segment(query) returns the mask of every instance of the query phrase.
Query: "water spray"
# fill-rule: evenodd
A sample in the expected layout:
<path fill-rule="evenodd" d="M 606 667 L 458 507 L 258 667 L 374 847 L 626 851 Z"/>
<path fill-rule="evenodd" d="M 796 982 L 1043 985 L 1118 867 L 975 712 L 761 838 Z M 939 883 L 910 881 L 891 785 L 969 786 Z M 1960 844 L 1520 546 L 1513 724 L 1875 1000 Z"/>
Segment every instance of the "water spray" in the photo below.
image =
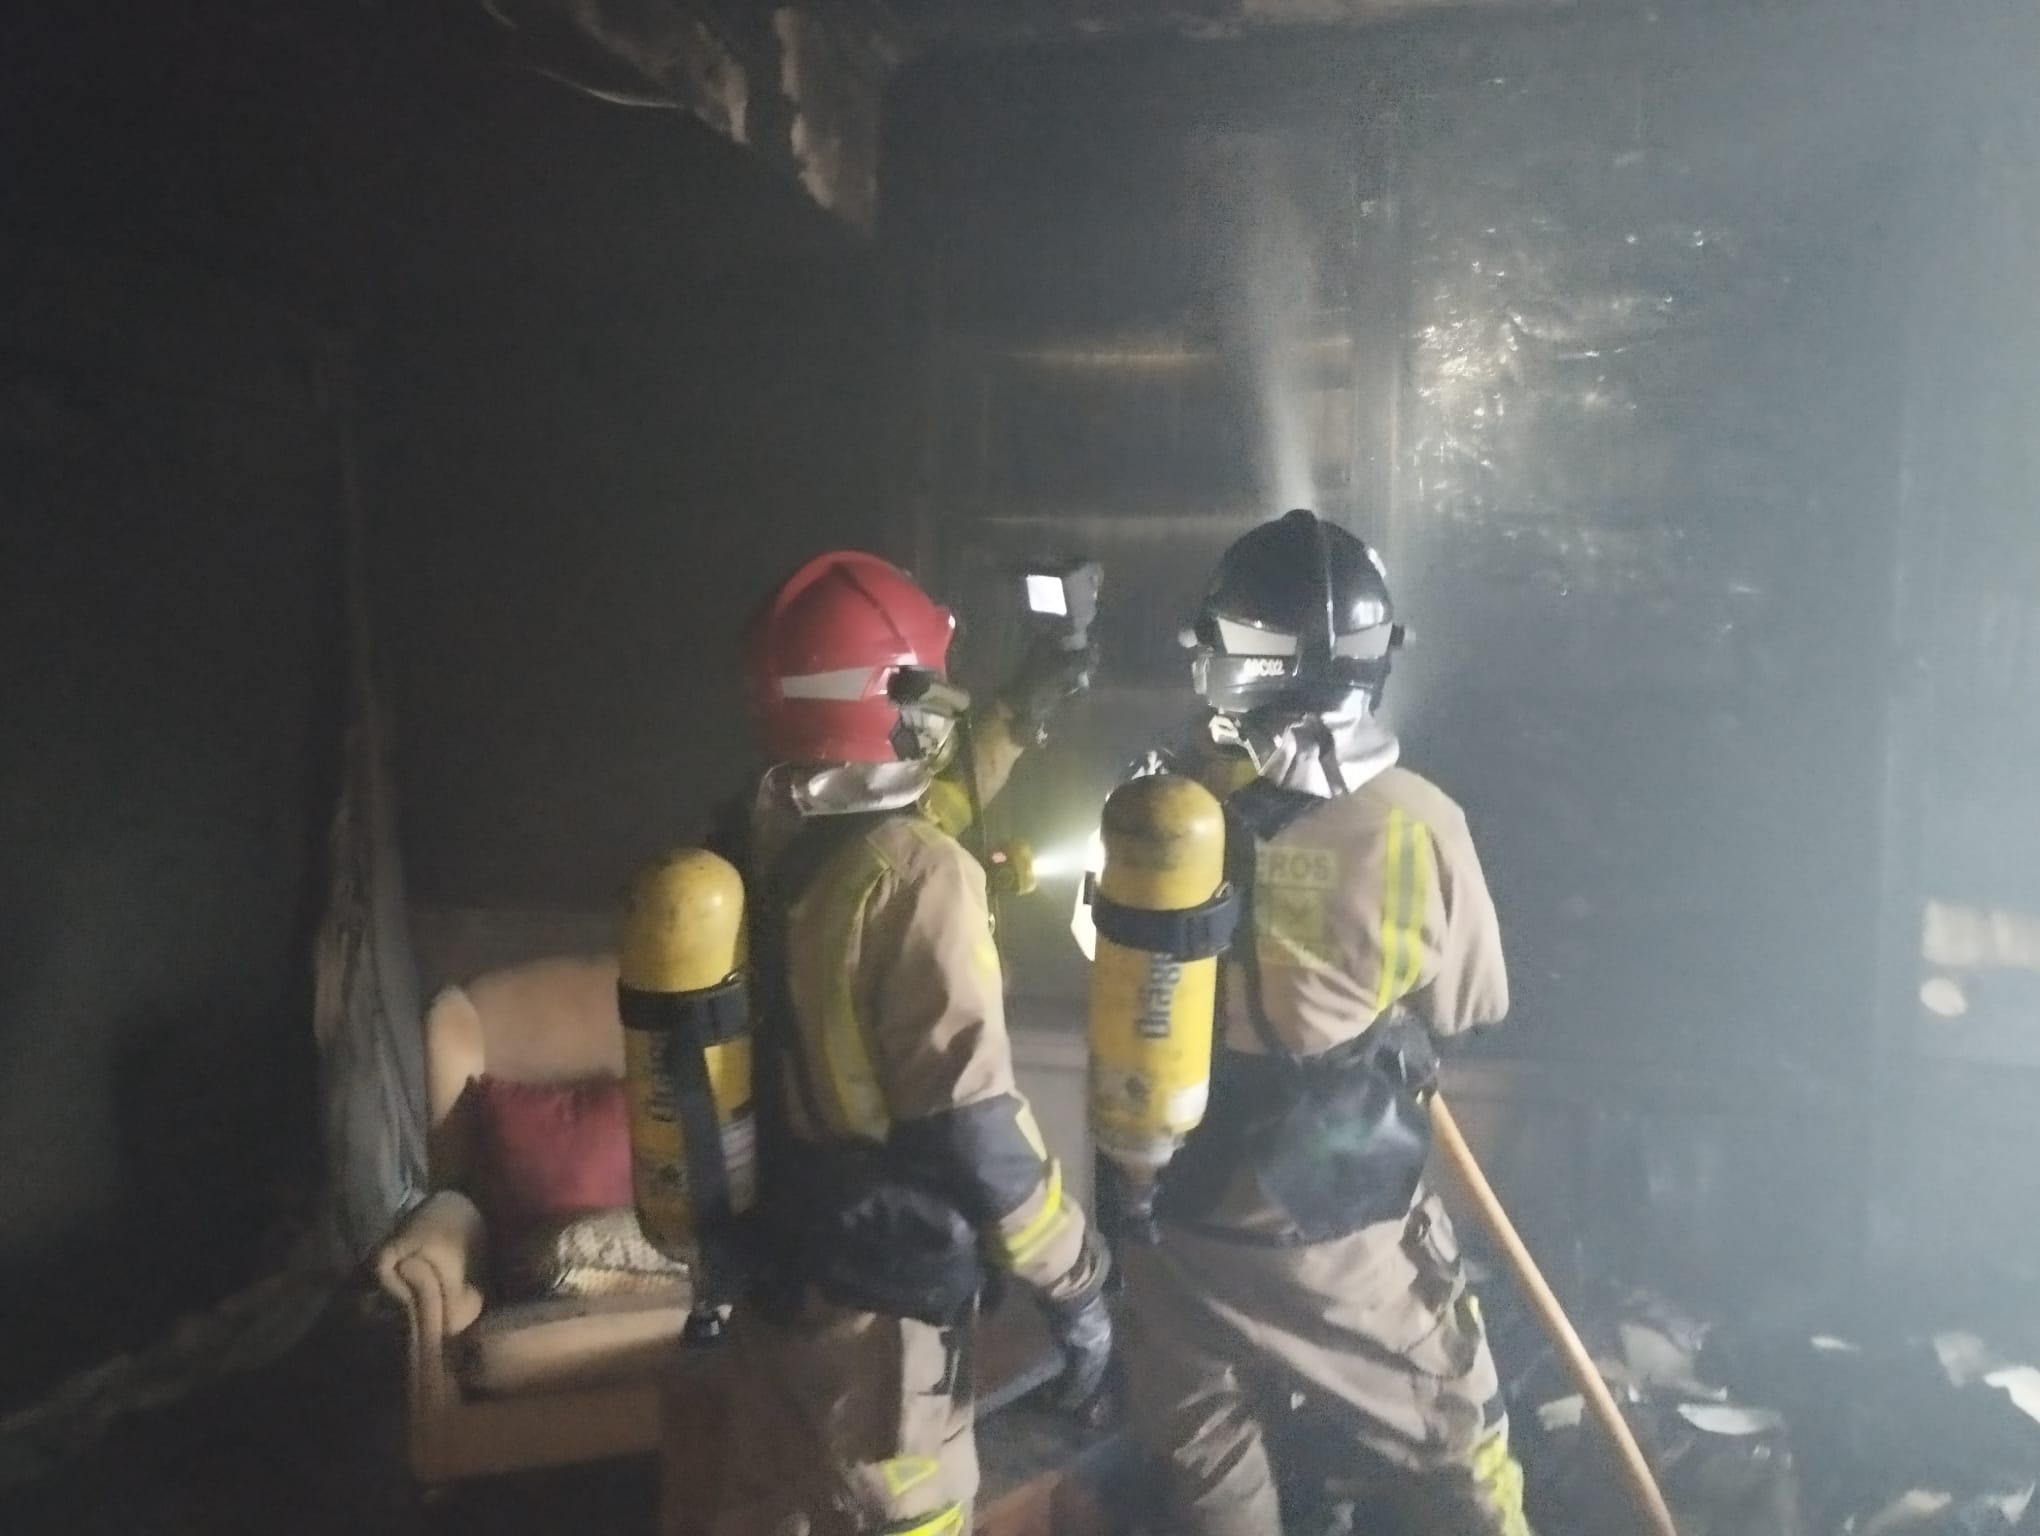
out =
<path fill-rule="evenodd" d="M 1220 193 L 1230 215 L 1223 227 L 1231 233 L 1215 256 L 1224 277 L 1223 290 L 1237 296 L 1234 323 L 1243 345 L 1261 430 L 1263 502 L 1280 507 L 1319 505 L 1305 400 L 1308 390 L 1299 365 L 1312 339 L 1307 322 L 1312 286 L 1312 264 L 1305 224 L 1285 177 L 1277 143 L 1259 138 L 1228 139 L 1214 153 Z"/>

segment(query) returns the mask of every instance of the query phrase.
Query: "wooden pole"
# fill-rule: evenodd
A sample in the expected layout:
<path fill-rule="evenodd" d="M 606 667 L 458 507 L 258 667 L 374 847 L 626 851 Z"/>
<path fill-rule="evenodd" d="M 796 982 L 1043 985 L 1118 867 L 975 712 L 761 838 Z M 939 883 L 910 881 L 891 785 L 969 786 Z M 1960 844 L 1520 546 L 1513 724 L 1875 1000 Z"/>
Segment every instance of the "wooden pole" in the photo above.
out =
<path fill-rule="evenodd" d="M 1628 1483 L 1647 1528 L 1656 1536 L 1679 1536 L 1673 1517 L 1642 1451 L 1598 1369 L 1475 1158 L 1442 1094 L 1433 1094 L 1428 1105 L 1437 1144 L 1462 1181 L 1483 1222 L 1501 1248 L 1518 1281 L 1599 1424 L 1615 1444 Z"/>

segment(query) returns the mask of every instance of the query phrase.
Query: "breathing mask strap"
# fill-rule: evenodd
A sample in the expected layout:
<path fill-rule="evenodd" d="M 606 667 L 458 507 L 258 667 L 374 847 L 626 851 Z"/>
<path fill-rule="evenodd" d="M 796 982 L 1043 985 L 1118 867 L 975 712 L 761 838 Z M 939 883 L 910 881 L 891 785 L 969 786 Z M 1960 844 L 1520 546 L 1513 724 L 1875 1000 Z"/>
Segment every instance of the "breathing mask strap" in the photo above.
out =
<path fill-rule="evenodd" d="M 1214 711 L 1208 723 L 1208 734 L 1215 746 L 1244 753 L 1253 764 L 1257 774 L 1263 772 L 1271 759 L 1276 745 L 1275 735 L 1254 725 L 1249 717 Z"/>
<path fill-rule="evenodd" d="M 972 705 L 969 692 L 947 681 L 938 671 L 916 667 L 897 667 L 887 685 L 887 697 L 899 710 L 899 719 L 892 732 L 891 744 L 898 759 L 909 761 L 935 760 L 939 770 L 939 756 Z"/>
<path fill-rule="evenodd" d="M 1265 717 L 1250 716 L 1240 717 L 1220 713 L 1213 716 L 1208 731 L 1215 745 L 1242 750 L 1252 761 L 1258 775 L 1266 772 L 1284 733 L 1294 736 L 1300 747 L 1306 745 L 1313 749 L 1326 782 L 1328 794 L 1334 797 L 1350 793 L 1351 786 L 1341 763 L 1335 732 L 1319 713 L 1285 714 L 1279 727 Z"/>
<path fill-rule="evenodd" d="M 1308 718 L 1308 725 L 1315 739 L 1320 768 L 1325 776 L 1328 788 L 1334 796 L 1342 796 L 1349 792 L 1349 786 L 1339 757 L 1334 734 L 1321 715 L 1313 715 Z"/>

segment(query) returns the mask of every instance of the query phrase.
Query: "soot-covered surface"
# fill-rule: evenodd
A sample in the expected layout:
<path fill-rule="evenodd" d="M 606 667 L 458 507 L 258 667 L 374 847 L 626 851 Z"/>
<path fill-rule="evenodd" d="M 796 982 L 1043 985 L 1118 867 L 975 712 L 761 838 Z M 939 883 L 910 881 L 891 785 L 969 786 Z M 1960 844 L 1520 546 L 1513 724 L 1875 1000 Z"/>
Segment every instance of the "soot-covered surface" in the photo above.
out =
<path fill-rule="evenodd" d="M 1058 759 L 1022 767 L 1006 822 L 1065 851 L 1118 764 L 1191 700 L 1173 639 L 1219 546 L 1300 493 L 1382 545 L 1413 639 L 1388 706 L 1411 761 L 1467 804 L 1502 908 L 1515 982 L 1515 1014 L 1462 1074 L 1503 1185 L 1551 1252 L 1722 1290 L 1857 1261 L 1874 1207 L 1892 1255 L 1908 1229 L 1962 1234 L 1970 1249 L 2013 1250 L 1975 1171 L 2017 1159 L 2008 1129 L 2034 1100 L 2031 1072 L 1951 1076 L 1939 1052 L 2018 1063 L 2018 1010 L 1915 1040 L 1921 910 L 1936 884 L 1979 906 L 2021 901 L 2034 802 L 2016 721 L 2030 718 L 2030 460 L 2014 440 L 2030 413 L 2032 297 L 2011 274 L 2030 245 L 2029 113 L 2013 61 L 2031 55 L 2029 11 L 1977 0 L 1924 22 L 1911 6 L 1807 2 L 1640 13 L 1602 6 L 1530 23 L 1483 18 L 1242 45 L 1093 49 L 924 65 L 895 94 L 886 211 L 927 330 L 926 432 L 913 481 L 927 555 L 972 614 L 995 613 L 1006 569 L 1043 548 L 1107 560 L 1104 686 Z M 1062 884 L 1002 928 L 1017 990 L 1050 1011 L 1082 996 Z M 1964 980 L 1979 1003 L 2026 996 L 2010 974 Z"/>

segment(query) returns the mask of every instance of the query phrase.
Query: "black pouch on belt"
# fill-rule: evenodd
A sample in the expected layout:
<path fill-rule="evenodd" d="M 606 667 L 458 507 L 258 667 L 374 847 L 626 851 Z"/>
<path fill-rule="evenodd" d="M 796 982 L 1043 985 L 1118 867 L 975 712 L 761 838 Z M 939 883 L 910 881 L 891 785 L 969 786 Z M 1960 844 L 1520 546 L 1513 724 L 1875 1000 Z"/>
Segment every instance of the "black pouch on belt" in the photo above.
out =
<path fill-rule="evenodd" d="M 1415 1197 L 1431 1144 L 1430 1118 L 1415 1086 L 1400 1072 L 1401 1048 L 1378 1031 L 1318 1057 L 1224 1055 L 1215 1073 L 1211 1110 L 1164 1175 L 1159 1211 L 1163 1218 L 1222 1236 L 1226 1230 L 1205 1226 L 1235 1178 L 1244 1170 L 1287 1219 L 1290 1230 L 1279 1243 L 1298 1245 L 1333 1240 L 1375 1223 L 1405 1217 Z"/>
<path fill-rule="evenodd" d="M 1299 1064 L 1291 1073 L 1283 1107 L 1246 1133 L 1247 1157 L 1263 1190 L 1288 1216 L 1301 1243 L 1328 1241 L 1383 1221 L 1403 1219 L 1416 1196 L 1432 1138 L 1428 1110 L 1400 1082 L 1376 1065 L 1371 1049 L 1344 1063 L 1320 1059 Z"/>
<path fill-rule="evenodd" d="M 899 1169 L 881 1148 L 858 1142 L 838 1142 L 817 1148 L 801 1195 L 785 1215 L 796 1228 L 789 1234 L 799 1272 L 826 1299 L 841 1306 L 950 1327 L 970 1315 L 986 1278 L 974 1228 L 951 1200 Z"/>

